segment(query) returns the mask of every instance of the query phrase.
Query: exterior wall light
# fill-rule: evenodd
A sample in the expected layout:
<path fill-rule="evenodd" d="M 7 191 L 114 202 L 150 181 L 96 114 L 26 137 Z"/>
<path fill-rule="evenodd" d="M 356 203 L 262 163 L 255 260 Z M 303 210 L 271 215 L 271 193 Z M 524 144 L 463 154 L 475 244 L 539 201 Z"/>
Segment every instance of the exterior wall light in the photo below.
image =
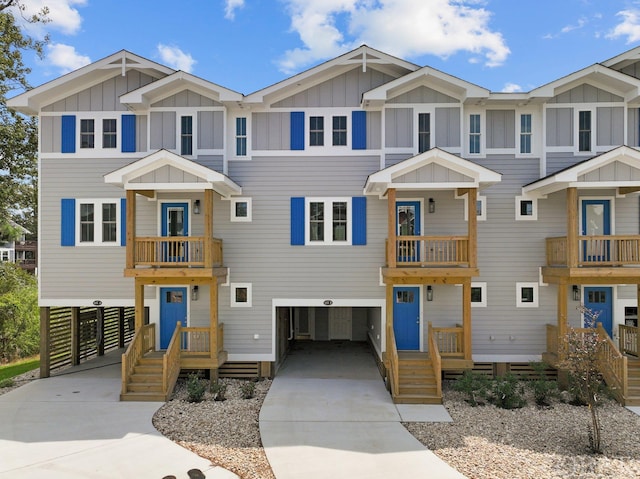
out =
<path fill-rule="evenodd" d="M 433 301 L 433 289 L 431 285 L 427 286 L 426 295 L 427 302 L 428 301 Z"/>
<path fill-rule="evenodd" d="M 199 297 L 199 286 L 196 285 L 192 287 L 191 294 L 191 300 L 193 301 L 197 301 Z"/>
<path fill-rule="evenodd" d="M 576 301 L 580 301 L 581 299 L 581 293 L 580 289 L 578 285 L 573 285 L 572 290 L 573 296 L 573 300 Z"/>
<path fill-rule="evenodd" d="M 200 201 L 198 198 L 196 201 L 195 199 L 193 210 L 194 214 L 198 215 L 199 213 L 200 215 Z"/>
<path fill-rule="evenodd" d="M 435 213 L 435 201 L 433 198 L 429 198 L 428 203 L 428 210 L 430 214 Z"/>

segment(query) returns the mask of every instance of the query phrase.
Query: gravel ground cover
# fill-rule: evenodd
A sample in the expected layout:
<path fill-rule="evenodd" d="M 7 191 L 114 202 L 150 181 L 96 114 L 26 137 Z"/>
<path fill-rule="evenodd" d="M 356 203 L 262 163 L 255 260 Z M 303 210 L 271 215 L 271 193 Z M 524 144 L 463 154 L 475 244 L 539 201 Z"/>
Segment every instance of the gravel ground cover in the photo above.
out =
<path fill-rule="evenodd" d="M 31 371 L 29 371 L 13 378 L 13 385 L 11 386 L 0 388 L 0 396 L 27 383 L 36 379 L 39 379 L 39 368 L 38 368 Z"/>

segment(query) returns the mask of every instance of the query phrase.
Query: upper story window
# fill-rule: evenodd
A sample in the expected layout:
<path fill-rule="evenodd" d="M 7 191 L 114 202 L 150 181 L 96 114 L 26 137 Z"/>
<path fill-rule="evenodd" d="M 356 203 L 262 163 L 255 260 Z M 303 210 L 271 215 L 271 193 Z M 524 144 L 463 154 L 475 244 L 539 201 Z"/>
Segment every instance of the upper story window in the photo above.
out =
<path fill-rule="evenodd" d="M 310 116 L 310 126 L 309 130 L 310 140 L 310 146 L 324 146 L 324 117 L 320 116 Z"/>
<path fill-rule="evenodd" d="M 418 116 L 418 153 L 425 152 L 431 148 L 430 143 L 431 136 L 430 113 L 419 113 Z"/>
<path fill-rule="evenodd" d="M 592 133 L 591 115 L 591 111 L 579 111 L 578 124 L 579 125 L 578 132 L 578 151 L 591 151 L 592 149 L 591 143 Z"/>
<path fill-rule="evenodd" d="M 351 239 L 348 232 L 351 230 L 351 198 L 321 199 L 311 199 L 307 199 L 308 222 L 307 229 L 308 244 L 351 244 Z"/>
<path fill-rule="evenodd" d="M 89 148 L 91 149 L 95 147 L 95 120 L 91 119 L 81 119 L 80 124 L 80 148 Z"/>
<path fill-rule="evenodd" d="M 520 114 L 520 153 L 527 154 L 532 152 L 532 114 Z"/>
<path fill-rule="evenodd" d="M 102 124 L 103 124 L 102 135 L 102 148 L 117 148 L 117 124 L 116 119 L 103 119 Z"/>
<path fill-rule="evenodd" d="M 118 235 L 119 203 L 112 200 L 92 200 L 84 202 L 79 201 L 77 213 L 78 217 L 78 230 L 77 232 L 78 244 L 91 244 L 95 245 L 104 244 L 109 244 L 114 245 L 118 244 Z"/>
<path fill-rule="evenodd" d="M 480 114 L 470 114 L 469 133 L 469 154 L 480 154 L 480 145 L 481 127 Z"/>
<path fill-rule="evenodd" d="M 181 155 L 193 155 L 193 116 L 181 116 L 180 144 L 181 142 L 180 151 Z"/>
<path fill-rule="evenodd" d="M 333 146 L 347 146 L 347 116 L 333 116 Z"/>
<path fill-rule="evenodd" d="M 247 156 L 247 117 L 240 117 L 236 119 L 236 156 Z"/>

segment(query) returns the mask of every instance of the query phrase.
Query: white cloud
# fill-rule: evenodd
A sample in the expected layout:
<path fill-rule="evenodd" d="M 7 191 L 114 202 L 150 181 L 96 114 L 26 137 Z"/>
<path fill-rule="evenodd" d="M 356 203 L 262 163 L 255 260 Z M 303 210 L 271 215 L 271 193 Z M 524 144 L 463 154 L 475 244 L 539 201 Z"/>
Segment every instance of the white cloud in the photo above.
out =
<path fill-rule="evenodd" d="M 44 7 L 48 8 L 49 12 L 47 16 L 50 21 L 46 24 L 38 23 L 35 24 L 23 23 L 24 28 L 31 34 L 38 37 L 43 37 L 46 31 L 56 30 L 68 35 L 76 34 L 80 30 L 82 22 L 82 18 L 79 12 L 75 7 L 85 6 L 88 0 L 30 0 L 22 3 L 26 8 L 23 15 L 27 17 L 40 12 Z M 16 13 L 16 18 L 20 18 L 20 13 Z"/>
<path fill-rule="evenodd" d="M 622 22 L 620 23 L 607 34 L 607 38 L 611 38 L 614 39 L 627 36 L 626 43 L 632 43 L 640 40 L 640 10 L 632 9 L 619 11 L 616 15 L 622 17 Z"/>
<path fill-rule="evenodd" d="M 196 61 L 189 53 L 185 53 L 179 47 L 158 44 L 157 49 L 162 62 L 175 69 L 191 73 Z"/>
<path fill-rule="evenodd" d="M 585 17 L 580 17 L 582 18 L 579 18 L 576 24 L 573 24 L 567 25 L 561 29 L 561 33 L 567 33 L 574 30 L 580 29 L 587 25 L 588 21 Z"/>
<path fill-rule="evenodd" d="M 287 51 L 279 65 L 284 72 L 289 73 L 318 60 L 332 57 L 364 43 L 370 46 L 400 57 L 409 57 L 430 54 L 447 57 L 461 51 L 483 56 L 485 65 L 492 67 L 503 64 L 510 52 L 502 35 L 489 29 L 491 13 L 478 5 L 476 0 L 286 0 L 288 12 L 291 18 L 291 29 L 299 35 L 304 47 Z"/>
<path fill-rule="evenodd" d="M 236 10 L 244 7 L 245 1 L 243 0 L 225 0 L 225 18 L 231 20 L 235 19 L 235 12 Z"/>
<path fill-rule="evenodd" d="M 91 63 L 91 59 L 87 56 L 78 53 L 73 46 L 57 43 L 47 45 L 46 59 L 47 63 L 60 69 L 62 73 L 67 73 L 74 70 Z"/>
<path fill-rule="evenodd" d="M 504 85 L 502 92 L 509 93 L 520 92 L 524 91 L 520 85 L 513 83 L 509 82 Z"/>

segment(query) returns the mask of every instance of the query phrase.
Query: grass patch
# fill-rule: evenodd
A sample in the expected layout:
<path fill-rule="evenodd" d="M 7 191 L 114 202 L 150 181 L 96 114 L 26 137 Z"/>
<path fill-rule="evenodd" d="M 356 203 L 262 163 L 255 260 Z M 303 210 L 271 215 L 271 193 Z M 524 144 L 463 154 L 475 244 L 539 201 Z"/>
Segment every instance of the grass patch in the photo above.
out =
<path fill-rule="evenodd" d="M 26 372 L 30 371 L 39 367 L 40 363 L 39 355 L 35 357 L 28 358 L 13 362 L 6 365 L 0 366 L 0 381 L 6 380 L 22 374 Z"/>

